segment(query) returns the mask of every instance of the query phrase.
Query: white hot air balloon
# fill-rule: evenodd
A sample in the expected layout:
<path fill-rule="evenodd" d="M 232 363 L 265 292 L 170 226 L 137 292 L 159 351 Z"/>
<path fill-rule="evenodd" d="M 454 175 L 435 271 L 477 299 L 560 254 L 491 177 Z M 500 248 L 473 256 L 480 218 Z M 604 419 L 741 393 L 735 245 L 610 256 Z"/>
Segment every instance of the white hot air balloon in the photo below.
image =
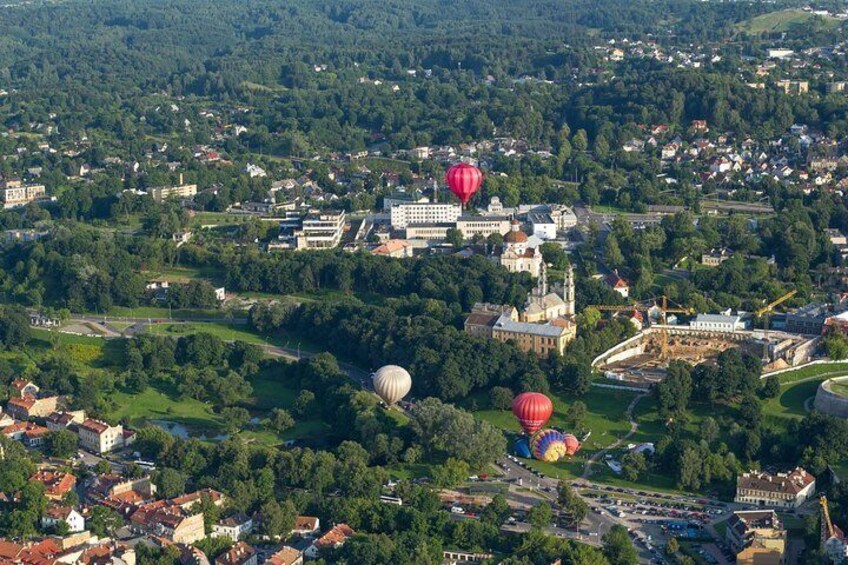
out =
<path fill-rule="evenodd" d="M 391 405 L 400 400 L 409 393 L 412 383 L 411 376 L 404 368 L 394 365 L 388 365 L 382 367 L 375 372 L 372 377 L 374 389 L 377 394 L 387 405 Z"/>

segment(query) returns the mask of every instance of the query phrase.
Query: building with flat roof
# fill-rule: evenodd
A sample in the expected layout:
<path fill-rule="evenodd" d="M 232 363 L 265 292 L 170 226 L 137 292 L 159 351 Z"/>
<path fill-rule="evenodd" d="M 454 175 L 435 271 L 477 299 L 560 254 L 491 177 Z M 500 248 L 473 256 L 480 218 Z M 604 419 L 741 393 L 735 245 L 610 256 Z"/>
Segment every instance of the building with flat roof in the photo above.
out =
<path fill-rule="evenodd" d="M 461 215 L 461 205 L 453 203 L 410 203 L 394 205 L 390 211 L 390 218 L 391 226 L 395 229 L 405 229 L 411 224 L 455 224 Z"/>
<path fill-rule="evenodd" d="M 20 180 L 12 179 L 0 182 L 0 201 L 2 201 L 4 209 L 9 209 L 24 206 L 29 203 L 45 197 L 47 188 L 43 185 L 24 185 Z"/>
<path fill-rule="evenodd" d="M 556 239 L 557 233 L 557 225 L 550 213 L 540 212 L 531 212 L 526 216 L 532 228 L 532 234 L 537 237 L 543 240 L 551 240 Z"/>
<path fill-rule="evenodd" d="M 319 212 L 311 212 L 303 218 L 302 225 L 300 232 L 296 232 L 297 244 L 297 249 L 328 249 L 337 247 L 340 243 L 343 236 L 346 219 L 345 211 L 339 210 L 326 210 Z"/>
<path fill-rule="evenodd" d="M 160 203 L 170 198 L 177 198 L 184 199 L 194 197 L 197 193 L 197 184 L 183 184 L 183 178 L 181 173 L 179 185 L 165 186 L 150 188 L 149 193 L 155 201 Z"/>
<path fill-rule="evenodd" d="M 456 228 L 459 229 L 465 239 L 469 239 L 475 236 L 480 236 L 487 237 L 494 234 L 505 235 L 510 229 L 510 218 L 507 216 L 461 216 L 456 223 Z"/>
<path fill-rule="evenodd" d="M 793 311 L 787 313 L 785 317 L 785 329 L 787 332 L 813 335 L 818 335 L 822 333 L 826 320 L 830 317 L 832 313 L 828 304 L 818 303 L 812 303 L 804 306 Z"/>

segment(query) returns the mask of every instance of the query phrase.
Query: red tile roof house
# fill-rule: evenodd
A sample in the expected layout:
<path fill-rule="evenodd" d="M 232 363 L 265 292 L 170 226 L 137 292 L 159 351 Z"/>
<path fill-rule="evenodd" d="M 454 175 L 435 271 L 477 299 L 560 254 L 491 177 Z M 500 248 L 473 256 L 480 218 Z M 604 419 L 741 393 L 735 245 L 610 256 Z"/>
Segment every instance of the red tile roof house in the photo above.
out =
<path fill-rule="evenodd" d="M 321 552 L 341 547 L 349 537 L 353 536 L 356 533 L 346 524 L 340 524 L 335 526 L 329 531 L 321 537 L 315 541 L 305 550 L 304 555 L 311 559 L 317 559 Z"/>
<path fill-rule="evenodd" d="M 37 395 L 40 390 L 40 388 L 29 380 L 23 379 L 14 379 L 11 384 L 11 388 L 17 392 L 18 396 L 23 397 L 29 395 L 33 396 Z"/>
<path fill-rule="evenodd" d="M 192 514 L 169 501 L 160 500 L 139 507 L 130 517 L 130 527 L 139 532 L 161 537 L 172 543 L 182 543 L 191 544 L 205 537 L 203 513 Z"/>
<path fill-rule="evenodd" d="M 44 435 L 50 430 L 31 422 L 17 422 L 2 429 L 2 434 L 11 440 L 25 442 L 30 448 L 42 444 Z"/>
<path fill-rule="evenodd" d="M 13 417 L 17 419 L 24 420 L 36 417 L 46 417 L 56 410 L 58 403 L 58 397 L 54 396 L 42 398 L 37 398 L 31 395 L 27 395 L 20 397 L 16 397 L 9 399 L 5 410 Z"/>
<path fill-rule="evenodd" d="M 45 487 L 45 497 L 51 500 L 61 500 L 65 495 L 73 490 L 76 484 L 76 477 L 69 473 L 49 471 L 50 470 L 40 470 L 30 477 L 30 481 L 41 482 Z"/>
<path fill-rule="evenodd" d="M 257 552 L 253 547 L 242 541 L 238 541 L 229 550 L 218 556 L 215 560 L 215 565 L 257 565 Z"/>

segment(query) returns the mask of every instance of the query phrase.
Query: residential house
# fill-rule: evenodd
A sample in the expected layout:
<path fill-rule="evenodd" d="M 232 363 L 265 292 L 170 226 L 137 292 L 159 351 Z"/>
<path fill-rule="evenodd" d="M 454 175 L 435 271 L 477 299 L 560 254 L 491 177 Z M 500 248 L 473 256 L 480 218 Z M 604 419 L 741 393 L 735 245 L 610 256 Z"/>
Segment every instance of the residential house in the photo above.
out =
<path fill-rule="evenodd" d="M 215 560 L 215 565 L 257 565 L 257 552 L 253 547 L 242 541 L 238 541 L 230 549 L 218 556 Z"/>
<path fill-rule="evenodd" d="M 212 525 L 212 537 L 229 537 L 233 542 L 237 542 L 243 536 L 251 533 L 253 529 L 253 520 L 244 513 L 240 512 L 224 518 L 217 523 Z"/>
<path fill-rule="evenodd" d="M 28 479 L 32 482 L 38 482 L 44 485 L 45 489 L 45 497 L 51 500 L 60 500 L 66 495 L 73 490 L 76 484 L 76 478 L 73 474 L 58 471 L 40 470 Z"/>
<path fill-rule="evenodd" d="M 2 428 L 3 435 L 14 441 L 20 441 L 29 447 L 39 447 L 43 442 L 43 438 L 50 431 L 46 428 L 38 425 L 32 422 L 14 422 Z"/>
<path fill-rule="evenodd" d="M 787 535 L 774 510 L 756 510 L 754 511 L 738 511 L 733 513 L 727 522 L 726 539 L 731 548 L 737 555 L 737 564 L 764 565 L 779 565 L 783 563 L 784 554 L 786 549 Z"/>
<path fill-rule="evenodd" d="M 6 411 L 13 417 L 20 420 L 25 420 L 40 417 L 44 418 L 48 416 L 57 409 L 58 401 L 58 396 L 52 396 L 40 398 L 28 394 L 24 396 L 10 398 L 6 406 Z"/>
<path fill-rule="evenodd" d="M 82 514 L 72 507 L 62 506 L 51 506 L 41 518 L 41 524 L 43 528 L 48 528 L 53 527 L 61 522 L 65 522 L 68 526 L 68 531 L 71 533 L 81 532 L 85 530 L 85 520 Z"/>
<path fill-rule="evenodd" d="M 406 241 L 397 239 L 391 239 L 371 250 L 371 253 L 374 255 L 395 258 L 405 258 L 412 257 L 413 253 L 413 245 Z"/>
<path fill-rule="evenodd" d="M 621 277 L 616 270 L 605 277 L 604 281 L 609 288 L 618 293 L 624 298 L 629 298 L 629 284 L 626 279 Z"/>
<path fill-rule="evenodd" d="M 119 424 L 114 426 L 102 421 L 89 418 L 79 425 L 78 432 L 81 446 L 86 449 L 98 454 L 106 453 L 116 449 L 120 449 L 130 444 L 134 441 L 135 433 L 128 430 L 124 430 L 123 426 Z"/>
<path fill-rule="evenodd" d="M 275 565 L 303 565 L 304 561 L 304 553 L 290 546 L 284 545 L 280 550 L 270 556 L 265 562 L 266 564 Z"/>
<path fill-rule="evenodd" d="M 322 552 L 332 549 L 336 549 L 340 547 L 346 542 L 348 538 L 356 533 L 346 524 L 334 525 L 332 529 L 316 540 L 305 550 L 304 555 L 308 558 L 313 559 L 317 559 Z"/>
<path fill-rule="evenodd" d="M 45 422 L 47 428 L 51 431 L 57 431 L 66 429 L 73 425 L 82 424 L 86 419 L 85 410 L 80 410 L 78 411 L 59 411 L 51 413 L 47 418 Z"/>
<path fill-rule="evenodd" d="M 797 508 L 815 494 L 815 477 L 802 468 L 798 467 L 788 473 L 778 473 L 773 475 L 763 471 L 754 471 L 738 476 L 734 502 L 764 506 L 792 509 Z"/>
<path fill-rule="evenodd" d="M 191 544 L 205 537 L 203 512 L 193 514 L 185 510 L 169 501 L 160 500 L 140 506 L 130 517 L 130 527 L 138 532 L 161 537 L 171 542 Z"/>
<path fill-rule="evenodd" d="M 155 500 L 157 488 L 148 476 L 134 479 L 126 479 L 118 475 L 106 474 L 97 476 L 87 489 L 85 494 L 87 498 L 97 503 L 111 508 L 124 515 L 128 515 L 141 506 Z"/>
<path fill-rule="evenodd" d="M 225 501 L 225 494 L 210 488 L 204 488 L 172 499 L 171 503 L 185 510 L 190 510 L 202 501 L 204 497 L 208 498 L 212 504 L 219 508 L 223 506 Z"/>
<path fill-rule="evenodd" d="M 714 248 L 702 255 L 701 264 L 707 266 L 717 266 L 733 256 L 733 252 L 724 246 L 719 248 Z"/>
<path fill-rule="evenodd" d="M 13 380 L 10 386 L 16 393 L 18 397 L 33 396 L 37 396 L 41 389 L 33 382 L 25 379 L 18 378 Z"/>
<path fill-rule="evenodd" d="M 297 516 L 295 520 L 295 525 L 291 532 L 292 535 L 297 535 L 303 537 L 312 536 L 320 532 L 320 521 L 318 517 L 308 516 Z"/>

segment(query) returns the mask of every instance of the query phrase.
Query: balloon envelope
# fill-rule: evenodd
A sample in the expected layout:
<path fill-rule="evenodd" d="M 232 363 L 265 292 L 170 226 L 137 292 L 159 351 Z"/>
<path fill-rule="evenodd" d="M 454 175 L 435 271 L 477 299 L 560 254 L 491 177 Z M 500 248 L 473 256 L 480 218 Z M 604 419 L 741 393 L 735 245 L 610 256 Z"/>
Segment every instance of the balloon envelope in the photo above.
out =
<path fill-rule="evenodd" d="M 513 448 L 516 455 L 523 458 L 530 459 L 532 455 L 529 444 L 526 438 L 523 437 L 518 439 L 515 443 Z"/>
<path fill-rule="evenodd" d="M 547 429 L 537 433 L 531 438 L 530 443 L 531 452 L 536 459 L 547 462 L 555 462 L 567 455 L 567 450 L 562 432 L 551 429 Z"/>
<path fill-rule="evenodd" d="M 447 183 L 451 190 L 464 205 L 468 202 L 473 195 L 481 186 L 483 179 L 482 173 L 478 168 L 466 163 L 459 163 L 449 168 L 445 177 Z"/>
<path fill-rule="evenodd" d="M 564 441 L 567 451 L 567 456 L 572 456 L 577 453 L 580 449 L 581 445 L 579 441 L 574 435 L 570 434 L 564 434 Z"/>
<path fill-rule="evenodd" d="M 394 365 L 387 365 L 379 369 L 374 374 L 372 378 L 374 389 L 378 396 L 386 402 L 386 404 L 391 405 L 400 400 L 409 393 L 412 383 L 409 373 L 401 367 Z"/>
<path fill-rule="evenodd" d="M 553 410 L 553 406 L 551 400 L 543 394 L 534 392 L 527 392 L 519 395 L 514 399 L 512 406 L 513 413 L 527 434 L 531 435 L 543 427 L 551 417 Z"/>

